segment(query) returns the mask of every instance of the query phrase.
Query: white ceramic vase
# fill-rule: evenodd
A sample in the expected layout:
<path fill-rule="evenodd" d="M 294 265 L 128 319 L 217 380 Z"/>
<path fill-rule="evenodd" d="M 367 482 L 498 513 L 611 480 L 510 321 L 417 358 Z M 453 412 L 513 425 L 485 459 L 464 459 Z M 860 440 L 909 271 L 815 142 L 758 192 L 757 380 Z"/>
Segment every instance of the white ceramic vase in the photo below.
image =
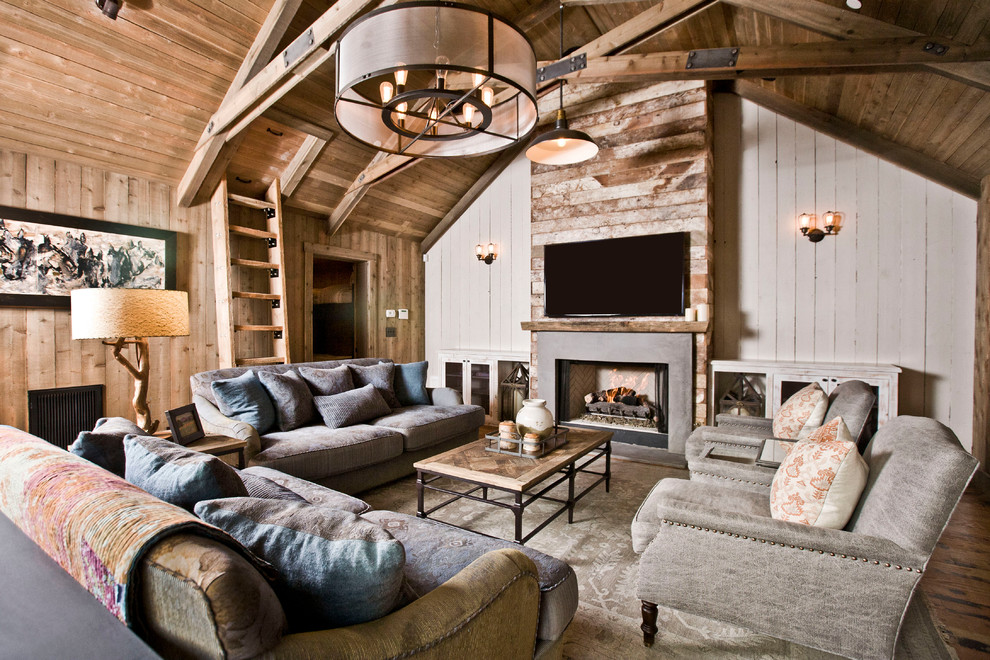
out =
<path fill-rule="evenodd" d="M 542 439 L 549 437 L 553 432 L 554 425 L 553 416 L 546 406 L 546 401 L 541 399 L 524 399 L 523 406 L 516 416 L 516 423 L 520 434 L 535 433 Z"/>

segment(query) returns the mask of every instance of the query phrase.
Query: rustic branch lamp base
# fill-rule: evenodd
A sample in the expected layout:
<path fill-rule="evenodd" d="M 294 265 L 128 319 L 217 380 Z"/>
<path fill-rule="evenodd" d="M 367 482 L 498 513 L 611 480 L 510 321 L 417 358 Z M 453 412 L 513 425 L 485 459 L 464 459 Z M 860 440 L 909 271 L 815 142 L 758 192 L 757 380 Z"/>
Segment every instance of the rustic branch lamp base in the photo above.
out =
<path fill-rule="evenodd" d="M 147 401 L 150 367 L 150 352 L 147 338 L 140 338 L 128 339 L 120 338 L 114 341 L 102 341 L 104 345 L 115 347 L 113 351 L 114 358 L 134 377 L 134 395 L 131 403 L 135 413 L 136 423 L 149 435 L 154 433 L 158 428 L 160 420 L 152 420 L 150 410 Z M 120 352 L 125 344 L 131 344 L 135 345 L 136 367 Z"/>

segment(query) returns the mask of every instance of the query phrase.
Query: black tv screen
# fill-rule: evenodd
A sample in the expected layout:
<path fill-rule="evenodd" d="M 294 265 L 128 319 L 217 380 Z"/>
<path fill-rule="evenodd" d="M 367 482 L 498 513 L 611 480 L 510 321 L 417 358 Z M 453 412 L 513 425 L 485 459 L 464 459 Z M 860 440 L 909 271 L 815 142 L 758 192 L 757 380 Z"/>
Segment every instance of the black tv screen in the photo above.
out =
<path fill-rule="evenodd" d="M 679 316 L 684 314 L 688 235 L 683 232 L 571 243 L 545 245 L 544 254 L 545 308 L 548 317 L 587 316 Z"/>

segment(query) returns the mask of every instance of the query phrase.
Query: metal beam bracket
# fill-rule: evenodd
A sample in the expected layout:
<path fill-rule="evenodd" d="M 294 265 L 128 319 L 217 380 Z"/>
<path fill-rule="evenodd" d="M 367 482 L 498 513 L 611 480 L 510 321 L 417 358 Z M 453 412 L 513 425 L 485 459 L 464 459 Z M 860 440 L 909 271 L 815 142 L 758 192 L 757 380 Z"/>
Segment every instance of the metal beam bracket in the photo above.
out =
<path fill-rule="evenodd" d="M 275 339 L 282 339 L 283 337 L 283 332 L 280 330 L 276 330 L 273 332 L 274 338 Z"/>
<path fill-rule="evenodd" d="M 287 68 L 313 45 L 315 40 L 312 27 L 295 40 L 283 51 L 282 55 L 283 65 Z"/>
<path fill-rule="evenodd" d="M 275 268 L 273 268 L 269 270 L 270 278 L 274 279 L 279 277 L 279 269 Z"/>
<path fill-rule="evenodd" d="M 270 237 L 268 238 L 267 239 L 267 246 L 270 248 L 276 248 L 277 246 L 277 238 Z"/>
<path fill-rule="evenodd" d="M 739 52 L 739 48 L 728 48 L 693 50 L 689 52 L 687 62 L 685 66 L 686 69 L 726 68 L 735 66 Z"/>
<path fill-rule="evenodd" d="M 537 82 L 542 83 L 579 70 L 587 68 L 587 53 L 582 53 L 574 55 L 537 69 Z"/>
<path fill-rule="evenodd" d="M 271 303 L 271 308 L 274 309 L 279 309 L 280 307 L 280 300 L 272 300 Z"/>
<path fill-rule="evenodd" d="M 926 42 L 924 46 L 924 51 L 933 53 L 940 56 L 946 54 L 949 49 L 949 47 L 945 45 L 934 42 Z"/>

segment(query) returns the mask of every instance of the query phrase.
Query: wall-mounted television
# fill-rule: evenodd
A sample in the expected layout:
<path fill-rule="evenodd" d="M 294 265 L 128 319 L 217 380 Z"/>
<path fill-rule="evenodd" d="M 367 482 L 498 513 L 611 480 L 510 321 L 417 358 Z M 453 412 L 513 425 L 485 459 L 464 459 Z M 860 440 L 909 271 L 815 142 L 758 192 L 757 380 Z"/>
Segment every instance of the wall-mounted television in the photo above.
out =
<path fill-rule="evenodd" d="M 685 308 L 688 241 L 687 232 L 672 233 L 545 245 L 544 256 L 545 312 L 548 317 L 593 316 L 682 316 Z"/>

